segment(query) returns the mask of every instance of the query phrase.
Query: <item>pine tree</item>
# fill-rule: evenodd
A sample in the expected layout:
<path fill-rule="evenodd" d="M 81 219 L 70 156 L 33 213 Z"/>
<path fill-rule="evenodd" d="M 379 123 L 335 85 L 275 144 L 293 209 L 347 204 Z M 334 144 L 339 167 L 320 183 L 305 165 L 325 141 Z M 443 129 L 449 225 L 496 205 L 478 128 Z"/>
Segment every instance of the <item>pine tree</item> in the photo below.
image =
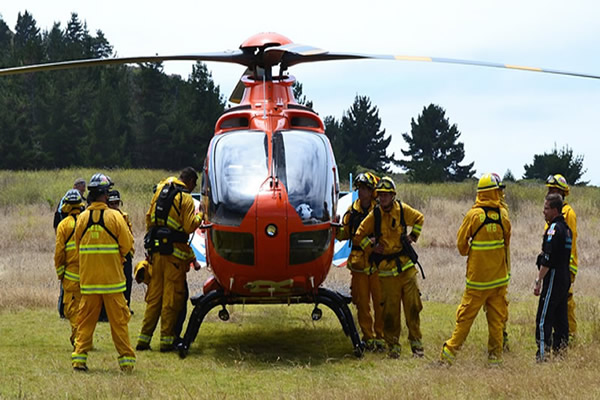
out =
<path fill-rule="evenodd" d="M 428 107 L 424 107 L 422 114 L 418 116 L 417 121 L 411 118 L 411 134 L 403 133 L 402 136 L 409 146 L 408 150 L 401 150 L 404 156 L 410 157 L 410 160 L 403 160 L 398 163 L 406 169 L 410 180 L 414 182 L 426 182 L 424 183 L 451 181 L 460 181 L 474 176 L 473 163 L 465 165 L 459 165 L 463 160 L 465 155 L 463 143 L 456 141 L 461 136 L 456 124 L 451 125 L 445 115 L 445 110 L 431 103 Z"/>
<path fill-rule="evenodd" d="M 292 89 L 294 97 L 297 103 L 305 106 L 312 109 L 313 107 L 313 102 L 307 99 L 305 95 L 303 95 L 303 86 L 299 81 L 295 81 L 292 85 Z"/>
<path fill-rule="evenodd" d="M 511 170 L 509 169 L 507 169 L 507 170 L 503 177 L 503 181 L 510 182 L 515 182 L 516 180 Z"/>
<path fill-rule="evenodd" d="M 11 45 L 13 37 L 13 34 L 8 26 L 5 22 L 0 15 L 0 67 L 7 67 L 11 66 Z"/>
<path fill-rule="evenodd" d="M 554 148 L 550 153 L 538 154 L 534 155 L 534 160 L 532 164 L 526 164 L 524 167 L 525 170 L 524 179 L 534 179 L 545 180 L 549 175 L 562 174 L 566 179 L 569 184 L 586 185 L 590 181 L 581 181 L 581 178 L 586 171 L 583 167 L 583 155 L 573 156 L 573 150 L 566 145 L 561 150 L 557 149 L 555 144 Z"/>
<path fill-rule="evenodd" d="M 381 120 L 379 116 L 377 107 L 372 105 L 370 99 L 366 96 L 357 95 L 351 108 L 345 112 L 342 118 L 339 131 L 334 141 L 338 148 L 336 154 L 342 156 L 337 160 L 341 176 L 356 171 L 359 166 L 370 170 L 386 172 L 389 168 L 389 164 L 396 162 L 393 152 L 389 157 L 386 152 L 391 140 L 391 136 L 385 137 L 385 129 L 381 130 Z"/>

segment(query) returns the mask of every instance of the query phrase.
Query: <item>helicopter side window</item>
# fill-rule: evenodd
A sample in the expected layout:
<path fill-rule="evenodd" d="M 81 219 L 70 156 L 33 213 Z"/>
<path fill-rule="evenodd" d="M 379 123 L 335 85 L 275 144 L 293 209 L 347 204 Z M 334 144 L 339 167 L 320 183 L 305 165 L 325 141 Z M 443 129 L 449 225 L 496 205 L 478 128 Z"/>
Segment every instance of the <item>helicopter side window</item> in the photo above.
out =
<path fill-rule="evenodd" d="M 329 221 L 333 211 L 333 200 L 331 194 L 334 183 L 333 167 L 334 162 L 330 154 L 328 143 L 325 135 L 308 131 L 294 130 L 276 132 L 273 136 L 273 148 L 274 170 L 276 175 L 285 186 L 288 193 L 289 201 L 305 224 L 315 224 Z"/>
<path fill-rule="evenodd" d="M 215 223 L 232 226 L 239 226 L 250 208 L 261 185 L 268 176 L 267 161 L 267 138 L 265 133 L 261 131 L 238 131 L 217 136 L 213 140 L 212 152 L 211 156 L 212 166 L 209 170 L 210 199 L 209 210 L 209 219 Z"/>

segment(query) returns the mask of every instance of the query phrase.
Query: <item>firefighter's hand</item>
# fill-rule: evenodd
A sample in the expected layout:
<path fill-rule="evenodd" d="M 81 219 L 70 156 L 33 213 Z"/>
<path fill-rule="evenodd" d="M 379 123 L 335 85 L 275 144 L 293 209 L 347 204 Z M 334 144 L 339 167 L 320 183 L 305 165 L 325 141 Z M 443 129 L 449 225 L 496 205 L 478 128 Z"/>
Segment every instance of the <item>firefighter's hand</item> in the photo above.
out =
<path fill-rule="evenodd" d="M 193 264 L 194 270 L 199 271 L 201 268 L 201 264 L 196 260 L 194 260 Z"/>

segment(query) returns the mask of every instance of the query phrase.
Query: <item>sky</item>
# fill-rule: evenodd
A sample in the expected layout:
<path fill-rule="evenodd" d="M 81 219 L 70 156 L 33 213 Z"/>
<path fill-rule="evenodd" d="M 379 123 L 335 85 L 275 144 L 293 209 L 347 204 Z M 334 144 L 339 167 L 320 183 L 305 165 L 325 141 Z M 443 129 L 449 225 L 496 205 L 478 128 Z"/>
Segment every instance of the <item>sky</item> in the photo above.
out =
<path fill-rule="evenodd" d="M 28 10 L 42 30 L 49 30 L 56 21 L 64 28 L 74 11 L 93 34 L 100 28 L 119 56 L 170 55 L 237 49 L 244 40 L 259 32 L 277 32 L 297 43 L 307 44 L 332 51 L 456 58 L 588 73 L 600 75 L 600 54 L 598 50 L 600 2 L 589 0 L 557 1 L 553 0 L 453 1 L 355 1 L 251 2 L 234 0 L 224 2 L 177 1 L 163 2 L 106 0 L 102 2 L 24 0 L 0 5 L 0 15 L 13 30 L 19 13 Z M 466 153 L 463 163 L 475 162 L 476 177 L 488 171 L 504 175 L 509 168 L 516 178 L 523 176 L 525 164 L 531 164 L 535 155 L 568 145 L 576 155 L 583 155 L 586 172 L 582 179 L 600 186 L 600 147 L 599 130 L 600 80 L 500 69 L 427 63 L 362 60 L 309 63 L 292 67 L 290 71 L 303 85 L 303 91 L 321 117 L 332 115 L 339 119 L 351 106 L 356 95 L 368 96 L 378 108 L 383 127 L 392 138 L 389 150 L 399 157 L 408 147 L 400 135 L 410 131 L 410 123 L 431 103 L 443 107 L 451 124 L 457 124 Z M 244 70 L 243 66 L 208 62 L 213 78 L 227 98 Z M 192 62 L 165 63 L 166 72 L 188 77 Z"/>

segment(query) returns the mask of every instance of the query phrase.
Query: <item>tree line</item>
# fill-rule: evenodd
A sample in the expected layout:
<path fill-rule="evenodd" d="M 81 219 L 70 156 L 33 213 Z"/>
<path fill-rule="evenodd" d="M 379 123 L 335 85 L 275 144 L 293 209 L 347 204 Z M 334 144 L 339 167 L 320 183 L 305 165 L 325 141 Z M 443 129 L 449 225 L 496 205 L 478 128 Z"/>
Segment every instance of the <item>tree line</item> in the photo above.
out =
<path fill-rule="evenodd" d="M 164 74 L 162 63 L 149 63 L 134 67 L 122 65 L 9 76 L 0 79 L 0 169 L 36 169 L 59 168 L 72 166 L 158 168 L 177 170 L 183 165 L 196 165 L 205 154 L 216 120 L 225 109 L 225 101 L 204 63 L 196 63 L 188 79 Z M 91 34 L 75 12 L 64 28 L 58 22 L 48 31 L 41 31 L 31 13 L 19 13 L 14 34 L 0 18 L 0 67 L 8 67 L 75 59 L 104 58 L 113 56 L 113 47 L 101 31 Z"/>
<path fill-rule="evenodd" d="M 0 84 L 0 169 L 44 169 L 77 166 L 179 169 L 183 165 L 199 165 L 206 152 L 217 119 L 225 109 L 225 100 L 205 64 L 197 61 L 188 79 L 164 73 L 162 63 L 145 63 L 134 67 L 123 65 L 67 70 L 2 77 Z M 442 107 L 430 103 L 416 119 L 411 119 L 411 132 L 401 134 L 409 149 L 401 150 L 404 160 L 387 152 L 391 139 L 382 128 L 378 109 L 367 96 L 357 95 L 349 109 L 343 112 L 341 119 L 331 116 L 324 117 L 325 131 L 333 146 L 341 177 L 364 169 L 386 174 L 393 165 L 402 168 L 410 181 L 427 183 L 465 180 L 474 176 L 474 162 L 463 164 L 465 154 L 457 124 L 451 124 Z M 26 11 L 19 16 L 13 33 L 0 16 L 0 68 L 67 60 L 113 57 L 113 47 L 100 29 L 93 35 L 74 12 L 64 28 L 57 22 L 48 30 L 41 31 L 32 15 Z M 566 148 L 535 156 L 532 165 L 525 165 L 525 179 L 543 179 L 550 174 L 562 172 L 570 183 L 579 183 L 583 172 L 583 156 L 574 156 L 571 148 Z M 292 90 L 298 102 L 312 108 L 313 103 L 302 94 L 302 85 L 297 81 Z M 509 169 L 504 176 L 507 180 L 515 179 Z"/>

